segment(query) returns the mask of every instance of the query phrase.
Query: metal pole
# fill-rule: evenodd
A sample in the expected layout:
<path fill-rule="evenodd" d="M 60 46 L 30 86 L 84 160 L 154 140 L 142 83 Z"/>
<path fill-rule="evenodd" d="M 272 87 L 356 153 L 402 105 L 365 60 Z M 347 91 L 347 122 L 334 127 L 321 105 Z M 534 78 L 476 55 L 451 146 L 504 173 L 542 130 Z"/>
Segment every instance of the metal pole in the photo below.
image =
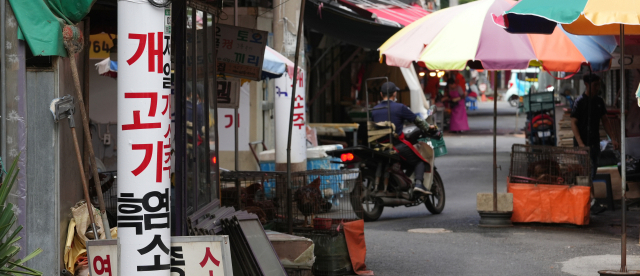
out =
<path fill-rule="evenodd" d="M 235 118 L 234 121 L 234 138 L 235 142 L 234 146 L 235 166 L 234 164 L 235 171 L 240 171 L 239 168 L 239 148 L 238 143 L 239 139 L 238 137 L 239 119 L 238 108 L 234 108 L 234 113 L 233 117 Z"/>
<path fill-rule="evenodd" d="M 191 114 L 192 130 L 192 148 L 194 159 L 192 170 L 192 184 L 194 188 L 192 193 L 194 210 L 197 210 L 199 205 L 198 200 L 198 187 L 200 182 L 199 171 L 199 167 L 201 166 L 198 161 L 198 149 L 197 140 L 199 127 L 198 124 L 197 98 L 198 93 L 197 78 L 197 60 L 197 8 L 191 8 L 192 16 L 191 22 L 192 24 L 191 42 L 191 55 L 193 60 L 192 77 L 191 82 L 192 86 L 191 93 L 191 104 L 192 110 Z M 206 25 L 206 22 L 202 23 Z"/>
<path fill-rule="evenodd" d="M 7 157 L 6 146 L 6 139 L 7 135 L 6 130 L 6 64 L 6 42 L 5 31 L 6 27 L 4 24 L 6 21 L 6 0 L 0 0 L 0 20 L 3 24 L 0 28 L 0 64 L 3 68 L 0 68 L 0 113 L 1 111 L 0 118 L 0 154 L 5 163 L 7 162 L 6 155 Z"/>
<path fill-rule="evenodd" d="M 174 82 L 175 93 L 174 97 L 175 101 L 175 156 L 175 196 L 175 230 L 173 234 L 177 236 L 182 236 L 185 231 L 185 224 L 181 223 L 186 219 L 186 160 L 186 146 L 185 111 L 186 106 L 185 101 L 185 94 L 186 58 L 186 2 L 182 1 L 176 1 L 172 6 L 172 22 L 174 33 L 175 49 L 173 52 L 176 59 L 175 81 Z"/>
<path fill-rule="evenodd" d="M 620 135 L 622 165 L 621 169 L 622 187 L 622 225 L 621 248 L 621 272 L 627 272 L 626 259 L 626 199 L 625 195 L 626 185 L 626 164 L 625 160 L 626 156 L 626 149 L 625 140 L 626 134 L 625 128 L 626 124 L 625 107 L 626 92 L 625 87 L 625 75 L 624 46 L 625 42 L 624 37 L 624 24 L 620 24 L 620 35 L 621 57 L 621 90 L 622 94 L 621 101 L 621 137 Z"/>
<path fill-rule="evenodd" d="M 234 26 L 238 26 L 238 0 L 234 0 Z"/>
<path fill-rule="evenodd" d="M 497 157 L 496 153 L 497 149 L 497 98 L 498 94 L 496 85 L 496 78 L 497 76 L 494 71 L 494 110 L 494 117 L 493 140 L 493 211 L 496 212 L 498 211 L 497 204 L 498 206 L 497 193 Z"/>
<path fill-rule="evenodd" d="M 294 65 L 293 82 L 290 109 L 290 117 L 288 129 L 287 156 L 287 198 L 288 232 L 291 234 L 293 230 L 292 207 L 292 198 L 291 159 L 291 148 L 292 136 L 293 118 L 296 94 L 298 70 L 298 63 L 300 48 L 300 43 L 302 39 L 302 30 L 304 19 L 306 0 L 301 0 L 300 14 L 296 39 L 296 47 L 294 61 Z"/>
<path fill-rule="evenodd" d="M 217 187 L 217 193 L 218 199 L 221 199 L 221 192 L 219 162 L 219 133 L 218 128 L 219 124 L 218 117 L 218 101 L 217 78 L 217 50 L 215 46 L 210 48 L 212 48 L 214 53 L 213 60 L 213 70 L 212 74 L 213 80 L 213 87 L 212 91 L 214 91 L 213 100 L 214 133 L 215 139 L 215 145 L 214 156 L 215 160 L 214 167 L 216 176 L 215 179 Z M 213 19 L 212 17 L 212 30 L 215 32 L 217 25 L 216 18 L 215 14 Z"/>
<path fill-rule="evenodd" d="M 210 107 L 209 92 L 210 90 L 208 78 L 210 76 L 208 55 L 211 50 L 210 45 L 208 45 L 209 32 L 211 28 L 208 25 L 209 13 L 205 11 L 203 14 L 203 43 L 204 65 L 205 75 L 203 97 L 202 101 L 203 109 L 203 118 L 204 134 L 203 144 L 205 151 L 206 160 L 203 164 L 211 162 L 209 158 L 209 154 L 211 150 L 210 145 L 210 124 L 209 120 L 210 116 Z M 207 187 L 212 187 L 208 185 L 213 185 L 211 177 L 211 165 L 204 166 L 204 183 L 208 183 Z M 208 202 L 213 201 L 213 195 L 207 192 L 208 196 Z"/>

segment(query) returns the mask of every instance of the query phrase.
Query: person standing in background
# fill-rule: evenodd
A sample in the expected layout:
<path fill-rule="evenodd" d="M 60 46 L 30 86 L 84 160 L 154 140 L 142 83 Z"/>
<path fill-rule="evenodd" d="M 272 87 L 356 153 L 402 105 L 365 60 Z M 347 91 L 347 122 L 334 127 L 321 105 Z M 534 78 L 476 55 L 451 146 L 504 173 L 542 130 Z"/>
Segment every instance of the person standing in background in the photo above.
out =
<path fill-rule="evenodd" d="M 466 93 L 466 80 L 464 76 L 458 71 L 450 71 L 448 75 L 445 79 L 454 79 L 457 85 L 462 91 L 464 94 L 465 95 L 460 95 L 464 98 L 466 98 L 467 94 Z"/>
<path fill-rule="evenodd" d="M 574 146 L 579 147 L 589 147 L 591 163 L 591 177 L 593 178 L 597 172 L 598 160 L 600 153 L 600 139 L 599 128 L 601 121 L 605 130 L 611 129 L 609 120 L 606 115 L 605 101 L 599 96 L 600 90 L 600 77 L 593 74 L 583 76 L 585 87 L 585 92 L 575 100 L 571 114 L 571 126 L 574 136 Z M 592 213 L 597 214 L 603 212 L 607 208 L 602 206 L 594 204 L 596 199 L 593 196 L 593 186 L 592 188 Z M 618 150 L 618 141 L 612 141 L 614 148 Z M 611 133 L 606 133 L 611 137 L 616 137 Z"/>
<path fill-rule="evenodd" d="M 465 99 L 464 93 L 461 87 L 459 87 L 455 79 L 451 78 L 447 80 L 448 90 L 447 96 L 443 97 L 443 101 L 448 101 L 450 106 L 451 111 L 451 115 L 450 124 L 449 130 L 454 133 L 461 133 L 465 131 L 469 130 L 468 121 L 466 110 Z"/>

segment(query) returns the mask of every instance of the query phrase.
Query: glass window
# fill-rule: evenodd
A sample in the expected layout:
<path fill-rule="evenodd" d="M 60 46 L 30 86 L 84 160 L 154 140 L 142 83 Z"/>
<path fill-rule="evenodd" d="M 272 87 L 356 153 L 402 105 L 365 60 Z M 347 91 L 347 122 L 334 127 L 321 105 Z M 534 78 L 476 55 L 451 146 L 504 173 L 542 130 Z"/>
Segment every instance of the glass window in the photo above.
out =
<path fill-rule="evenodd" d="M 188 216 L 212 201 L 217 195 L 217 175 L 211 173 L 218 170 L 214 167 L 214 153 L 210 144 L 215 141 L 215 134 L 209 129 L 214 125 L 213 114 L 210 109 L 209 92 L 213 85 L 212 81 L 214 76 L 213 63 L 212 37 L 214 28 L 213 15 L 193 7 L 186 7 L 186 22 L 185 33 L 186 37 L 185 50 L 185 82 L 178 85 L 184 85 L 185 97 L 184 102 L 185 116 L 184 120 L 186 132 L 185 175 L 186 182 L 182 189 L 185 194 L 184 213 Z"/>

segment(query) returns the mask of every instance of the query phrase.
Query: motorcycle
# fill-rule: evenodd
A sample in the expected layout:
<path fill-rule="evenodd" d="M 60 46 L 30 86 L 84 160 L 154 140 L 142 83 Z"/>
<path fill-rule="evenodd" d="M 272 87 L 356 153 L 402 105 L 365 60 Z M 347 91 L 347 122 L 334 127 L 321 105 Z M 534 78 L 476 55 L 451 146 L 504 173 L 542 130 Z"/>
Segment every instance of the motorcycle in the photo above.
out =
<path fill-rule="evenodd" d="M 412 207 L 424 204 L 432 214 L 439 214 L 443 211 L 445 203 L 445 192 L 443 182 L 435 166 L 433 148 L 428 144 L 419 140 L 420 138 L 441 139 L 443 134 L 436 128 L 428 133 L 423 133 L 418 127 L 400 137 L 393 137 L 393 129 L 388 127 L 392 123 L 386 122 L 375 124 L 369 121 L 369 146 L 358 146 L 326 152 L 331 156 L 340 158 L 346 168 L 360 168 L 362 179 L 357 185 L 350 187 L 350 199 L 352 207 L 358 216 L 366 221 L 375 221 L 380 217 L 385 207 L 394 207 L 401 206 Z M 424 177 L 423 184 L 431 194 L 413 193 L 413 185 L 415 176 L 412 176 L 415 166 L 404 161 L 402 157 L 394 150 L 403 139 L 413 146 L 415 152 L 420 154 L 427 161 Z M 433 124 L 432 117 L 428 117 L 427 122 Z M 384 141 L 386 134 L 391 136 Z"/>

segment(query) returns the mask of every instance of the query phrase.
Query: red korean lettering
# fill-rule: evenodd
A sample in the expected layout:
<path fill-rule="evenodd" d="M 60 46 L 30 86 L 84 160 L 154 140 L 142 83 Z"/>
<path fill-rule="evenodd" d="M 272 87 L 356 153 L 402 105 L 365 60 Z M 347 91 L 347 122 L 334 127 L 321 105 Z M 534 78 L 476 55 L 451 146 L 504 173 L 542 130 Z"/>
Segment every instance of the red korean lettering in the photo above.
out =
<path fill-rule="evenodd" d="M 165 115 L 169 107 L 169 95 L 162 95 L 162 99 L 164 99 L 166 101 L 164 110 L 162 111 L 162 115 Z M 166 139 L 166 136 L 165 137 Z"/>
<path fill-rule="evenodd" d="M 199 263 L 203 269 L 205 265 L 206 265 L 208 261 L 211 261 L 215 266 L 219 266 L 220 262 L 215 258 L 211 252 L 210 247 L 207 247 L 206 250 L 203 260 Z"/>
<path fill-rule="evenodd" d="M 232 49 L 233 44 L 233 40 L 225 39 L 222 40 L 222 46 L 220 47 L 228 49 Z"/>
<path fill-rule="evenodd" d="M 299 124 L 293 124 L 293 125 L 298 127 L 300 131 L 305 125 L 305 123 L 301 123 Z"/>
<path fill-rule="evenodd" d="M 142 163 L 134 170 L 131 172 L 135 175 L 133 176 L 137 176 L 141 173 L 147 168 L 150 163 L 153 151 L 153 144 L 133 144 L 132 146 L 132 150 L 144 150 L 145 154 Z"/>
<path fill-rule="evenodd" d="M 156 175 L 156 182 L 161 184 L 162 180 L 162 175 L 163 169 L 162 171 L 163 163 L 163 159 L 162 158 L 164 149 L 163 145 L 163 141 L 158 141 L 157 144 L 157 150 Z"/>
<path fill-rule="evenodd" d="M 122 130 L 130 130 L 149 129 L 160 128 L 162 123 L 141 123 L 140 114 L 140 110 L 134 110 L 133 113 L 133 118 L 134 124 L 122 124 Z M 151 99 L 151 102 L 148 114 L 149 117 L 155 117 L 157 106 L 157 93 L 152 92 L 152 93 L 145 92 L 141 93 L 125 93 L 125 99 L 138 99 L 147 98 Z"/>
<path fill-rule="evenodd" d="M 167 139 L 171 131 L 171 126 L 169 123 L 168 128 L 167 132 L 164 134 L 165 139 L 166 137 Z"/>
<path fill-rule="evenodd" d="M 156 180 L 157 184 L 162 182 L 163 172 L 165 171 L 169 171 L 170 169 L 170 165 L 166 167 L 163 165 L 169 163 L 170 159 L 170 152 L 166 152 L 166 149 L 170 149 L 170 142 L 166 144 L 163 143 L 163 141 L 158 141 L 156 150 L 157 152 L 156 156 L 157 160 L 156 161 Z M 167 156 L 167 159 L 163 160 L 163 156 Z"/>
<path fill-rule="evenodd" d="M 224 126 L 226 127 L 224 128 L 228 128 L 232 126 L 233 124 L 233 115 L 228 114 L 223 117 L 230 119 L 229 120 L 229 124 Z"/>
<path fill-rule="evenodd" d="M 127 64 L 131 65 L 137 61 L 141 56 L 144 51 L 146 44 L 147 38 L 146 40 L 147 36 L 146 34 L 136 34 L 130 33 L 128 37 L 130 39 L 137 39 L 139 40 L 138 47 L 136 51 L 132 57 L 127 60 Z"/>
<path fill-rule="evenodd" d="M 155 33 L 148 33 L 148 72 L 154 72 L 154 67 L 156 67 L 156 60 L 157 62 L 157 73 L 163 73 L 163 55 L 164 57 L 163 50 L 163 32 L 158 32 L 157 41 L 155 41 Z M 157 42 L 157 47 L 156 45 Z"/>
<path fill-rule="evenodd" d="M 294 114 L 293 120 L 294 122 L 297 121 L 301 120 L 304 121 L 304 113 L 298 113 Z"/>
<path fill-rule="evenodd" d="M 226 127 L 224 128 L 229 128 L 234 125 L 233 124 L 234 120 L 233 115 L 229 114 L 225 115 L 224 117 L 229 119 L 229 124 L 224 126 Z M 238 112 L 236 119 L 237 121 L 238 119 L 238 127 L 240 127 L 239 120 L 240 120 L 239 118 L 239 114 Z"/>
<path fill-rule="evenodd" d="M 304 100 L 304 99 L 301 95 L 297 95 L 295 99 L 295 101 L 301 100 L 300 101 Z"/>
<path fill-rule="evenodd" d="M 101 256 L 97 256 L 93 258 L 93 267 L 97 275 L 102 275 L 105 273 L 109 273 L 106 275 L 112 276 L 110 260 L 110 255 L 106 255 L 106 257 L 104 260 Z"/>

